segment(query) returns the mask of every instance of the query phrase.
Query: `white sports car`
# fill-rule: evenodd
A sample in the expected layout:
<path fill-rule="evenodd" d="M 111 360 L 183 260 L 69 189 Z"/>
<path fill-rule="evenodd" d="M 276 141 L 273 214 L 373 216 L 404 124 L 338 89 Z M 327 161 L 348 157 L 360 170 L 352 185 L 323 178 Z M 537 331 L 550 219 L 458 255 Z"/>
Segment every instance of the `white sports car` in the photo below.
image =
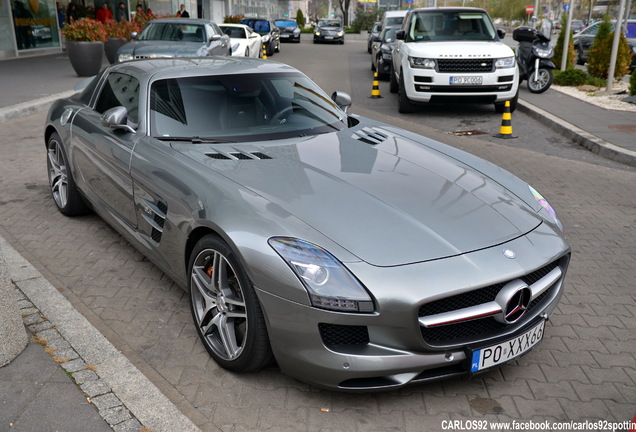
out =
<path fill-rule="evenodd" d="M 251 57 L 257 58 L 261 57 L 262 49 L 262 37 L 248 26 L 241 24 L 220 24 L 219 26 L 223 32 L 230 37 L 232 50 L 232 56 Z"/>

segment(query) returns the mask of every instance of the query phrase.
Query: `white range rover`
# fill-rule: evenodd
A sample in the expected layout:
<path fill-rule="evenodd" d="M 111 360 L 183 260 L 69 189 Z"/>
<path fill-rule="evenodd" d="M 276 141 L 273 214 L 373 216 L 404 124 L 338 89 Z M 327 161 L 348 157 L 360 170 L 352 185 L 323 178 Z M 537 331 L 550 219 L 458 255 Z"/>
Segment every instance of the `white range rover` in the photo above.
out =
<path fill-rule="evenodd" d="M 459 100 L 493 103 L 497 112 L 504 112 L 505 101 L 510 101 L 510 110 L 515 111 L 518 96 L 519 74 L 513 50 L 502 42 L 505 32 L 496 28 L 485 9 L 457 7 L 453 8 L 422 8 L 409 11 L 396 35 L 397 41 L 392 54 L 392 72 L 390 76 L 390 92 L 399 94 L 398 103 L 400 113 L 413 112 L 416 103 L 420 103 Z"/>

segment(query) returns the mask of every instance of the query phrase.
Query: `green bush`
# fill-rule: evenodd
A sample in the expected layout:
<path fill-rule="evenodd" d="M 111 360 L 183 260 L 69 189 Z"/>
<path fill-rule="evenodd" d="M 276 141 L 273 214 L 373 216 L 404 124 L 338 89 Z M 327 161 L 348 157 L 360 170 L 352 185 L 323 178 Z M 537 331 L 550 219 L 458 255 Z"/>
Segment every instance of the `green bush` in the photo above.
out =
<path fill-rule="evenodd" d="M 379 21 L 382 11 L 376 8 L 366 11 L 361 7 L 356 8 L 356 17 L 351 24 L 352 32 L 358 33 L 364 30 L 370 30 L 375 22 Z"/>
<path fill-rule="evenodd" d="M 636 95 L 636 69 L 634 69 L 630 77 L 629 84 L 629 90 L 631 96 Z"/>
<path fill-rule="evenodd" d="M 563 71 L 557 70 L 556 69 L 554 77 L 554 83 L 561 86 L 577 86 L 585 84 L 588 75 L 585 71 L 577 69 L 567 69 Z"/>
<path fill-rule="evenodd" d="M 562 29 L 559 33 L 557 41 L 554 47 L 554 54 L 553 61 L 557 69 L 560 70 L 562 61 L 564 40 L 566 31 L 565 30 L 566 26 L 567 14 L 563 14 L 563 17 L 561 21 Z M 565 70 L 569 69 L 573 67 L 576 57 L 576 52 L 574 48 L 572 32 L 570 32 L 568 46 L 568 54 L 566 58 L 566 63 Z"/>
<path fill-rule="evenodd" d="M 305 18 L 303 13 L 301 9 L 298 9 L 297 11 L 296 18 L 296 22 L 300 29 L 304 28 L 305 24 Z"/>
<path fill-rule="evenodd" d="M 597 34 L 588 54 L 588 73 L 595 77 L 608 78 L 614 34 L 611 30 L 611 24 L 606 16 L 603 22 L 600 26 Z M 628 73 L 631 60 L 632 53 L 624 35 L 622 32 L 619 39 L 619 43 L 614 74 L 614 78 L 620 78 Z"/>

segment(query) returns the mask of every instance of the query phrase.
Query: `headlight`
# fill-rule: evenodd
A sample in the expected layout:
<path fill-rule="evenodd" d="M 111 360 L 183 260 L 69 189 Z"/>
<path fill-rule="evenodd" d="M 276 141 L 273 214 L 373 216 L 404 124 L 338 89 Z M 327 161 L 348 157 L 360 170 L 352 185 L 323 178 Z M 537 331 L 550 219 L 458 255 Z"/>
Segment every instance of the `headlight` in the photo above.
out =
<path fill-rule="evenodd" d="M 516 66 L 516 62 L 514 57 L 508 57 L 506 58 L 501 58 L 496 60 L 495 62 L 495 66 L 497 69 L 504 68 L 513 68 Z"/>
<path fill-rule="evenodd" d="M 270 38 L 270 37 L 269 33 L 268 35 L 264 35 L 262 38 L 262 41 L 265 43 L 269 42 Z"/>
<path fill-rule="evenodd" d="M 295 35 L 299 35 L 301 33 L 300 29 L 297 28 L 293 30 L 293 34 Z"/>
<path fill-rule="evenodd" d="M 123 53 L 125 54 L 120 54 L 118 57 L 118 61 L 120 62 L 124 62 L 128 61 L 133 60 L 133 54 L 129 53 Z"/>
<path fill-rule="evenodd" d="M 542 58 L 551 58 L 553 55 L 553 50 L 551 47 L 543 49 L 537 47 L 533 47 L 535 53 L 537 57 Z"/>
<path fill-rule="evenodd" d="M 231 51 L 232 53 L 236 52 L 238 49 L 240 45 L 241 44 L 237 43 L 233 45 L 232 44 Z"/>
<path fill-rule="evenodd" d="M 528 186 L 530 191 L 539 204 L 547 211 L 560 230 L 565 231 L 562 224 L 557 216 L 556 212 L 554 210 L 544 197 L 537 191 L 532 187 Z"/>
<path fill-rule="evenodd" d="M 374 310 L 373 302 L 366 290 L 356 278 L 334 257 L 327 251 L 316 245 L 296 238 L 270 238 L 269 244 L 286 262 L 306 288 L 313 306 L 318 308 L 350 312 L 370 312 Z"/>
<path fill-rule="evenodd" d="M 339 31 L 337 34 L 338 37 L 342 37 L 344 34 L 344 32 L 343 31 Z"/>
<path fill-rule="evenodd" d="M 320 32 L 318 31 L 316 31 L 315 34 L 315 36 L 320 36 Z"/>
<path fill-rule="evenodd" d="M 413 57 L 409 57 L 409 62 L 411 67 L 415 68 L 430 69 L 435 69 L 436 64 L 434 59 L 420 58 Z"/>

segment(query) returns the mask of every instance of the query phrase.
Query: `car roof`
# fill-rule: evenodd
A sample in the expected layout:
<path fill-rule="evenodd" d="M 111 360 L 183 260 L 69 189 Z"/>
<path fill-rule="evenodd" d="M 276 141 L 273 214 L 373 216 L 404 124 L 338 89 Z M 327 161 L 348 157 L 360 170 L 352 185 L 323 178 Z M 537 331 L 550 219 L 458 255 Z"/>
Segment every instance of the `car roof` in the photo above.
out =
<path fill-rule="evenodd" d="M 446 12 L 444 11 L 466 12 L 468 13 L 473 12 L 480 12 L 485 13 L 486 11 L 485 9 L 472 7 L 432 7 L 428 8 L 419 8 L 413 9 L 409 12 L 432 12 L 439 11 Z"/>
<path fill-rule="evenodd" d="M 161 18 L 157 19 L 153 19 L 146 24 L 156 23 L 160 23 L 164 22 L 168 23 L 187 24 L 209 24 L 214 22 L 209 20 L 193 18 Z"/>

